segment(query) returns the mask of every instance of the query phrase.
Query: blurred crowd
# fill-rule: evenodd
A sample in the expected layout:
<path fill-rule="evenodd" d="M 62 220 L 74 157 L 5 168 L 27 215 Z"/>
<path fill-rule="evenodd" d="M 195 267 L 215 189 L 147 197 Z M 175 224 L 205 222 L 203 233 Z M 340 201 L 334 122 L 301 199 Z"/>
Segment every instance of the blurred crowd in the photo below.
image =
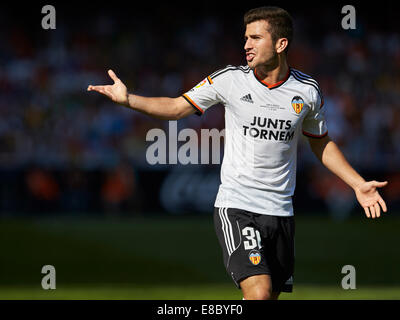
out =
<path fill-rule="evenodd" d="M 227 65 L 245 65 L 243 53 L 243 29 L 241 21 L 211 15 L 176 19 L 167 16 L 148 19 L 139 14 L 128 21 L 105 11 L 78 22 L 71 18 L 68 22 L 58 21 L 56 30 L 31 31 L 29 25 L 12 25 L 0 35 L 0 169 L 5 170 L 31 167 L 51 169 L 70 168 L 116 170 L 108 175 L 109 186 L 104 186 L 103 191 L 111 204 L 116 196 L 112 191 L 122 163 L 130 162 L 133 168 L 158 169 L 147 164 L 145 156 L 147 146 L 146 135 L 151 128 L 168 128 L 168 122 L 157 120 L 114 104 L 99 94 L 86 91 L 88 84 L 112 84 L 106 73 L 109 68 L 113 69 L 130 90 L 144 96 L 178 96 L 190 89 L 211 73 Z M 290 49 L 289 60 L 291 66 L 313 76 L 319 83 L 324 95 L 329 134 L 339 145 L 351 163 L 360 170 L 396 172 L 400 167 L 400 119 L 400 33 L 369 29 L 365 21 L 355 30 L 328 29 L 319 37 L 306 33 L 319 22 L 300 14 L 293 14 L 295 21 L 295 39 Z M 193 115 L 178 121 L 178 129 L 224 128 L 224 111 L 222 106 L 214 106 L 201 117 Z M 307 165 L 316 165 L 316 159 L 302 138 L 299 149 L 299 169 Z M 40 176 L 33 170 L 26 183 L 33 187 Z M 58 188 L 51 188 L 47 195 L 56 196 Z"/>

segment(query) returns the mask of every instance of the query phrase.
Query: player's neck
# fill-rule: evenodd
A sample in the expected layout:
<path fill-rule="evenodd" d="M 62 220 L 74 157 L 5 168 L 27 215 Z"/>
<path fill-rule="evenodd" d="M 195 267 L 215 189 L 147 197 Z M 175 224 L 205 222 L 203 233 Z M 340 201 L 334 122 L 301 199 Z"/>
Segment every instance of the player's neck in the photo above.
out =
<path fill-rule="evenodd" d="M 278 65 L 273 67 L 269 66 L 260 66 L 256 67 L 256 69 L 257 77 L 261 80 L 266 83 L 273 84 L 277 83 L 285 79 L 288 73 L 289 69 L 289 67 L 286 60 L 282 60 Z"/>

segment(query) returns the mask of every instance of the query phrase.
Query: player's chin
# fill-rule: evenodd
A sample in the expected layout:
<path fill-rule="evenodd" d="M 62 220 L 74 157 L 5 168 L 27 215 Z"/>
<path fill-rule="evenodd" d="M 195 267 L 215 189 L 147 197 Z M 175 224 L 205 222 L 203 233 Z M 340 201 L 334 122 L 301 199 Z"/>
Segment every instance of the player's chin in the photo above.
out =
<path fill-rule="evenodd" d="M 256 65 L 257 64 L 253 61 L 255 60 L 249 60 L 248 59 L 247 64 L 250 69 L 255 69 Z"/>

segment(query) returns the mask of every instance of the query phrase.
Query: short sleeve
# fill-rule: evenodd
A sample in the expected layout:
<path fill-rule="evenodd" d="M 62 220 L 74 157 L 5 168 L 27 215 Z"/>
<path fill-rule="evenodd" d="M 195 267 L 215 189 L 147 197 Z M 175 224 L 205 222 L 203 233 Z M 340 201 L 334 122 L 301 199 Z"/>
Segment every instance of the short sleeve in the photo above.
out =
<path fill-rule="evenodd" d="M 216 104 L 225 102 L 225 99 L 223 97 L 224 87 L 226 87 L 228 80 L 226 76 L 213 77 L 213 75 L 208 76 L 190 90 L 182 95 L 192 106 L 196 111 L 196 115 L 201 115 L 210 107 Z"/>
<path fill-rule="evenodd" d="M 303 121 L 302 128 L 303 134 L 308 137 L 317 138 L 322 138 L 328 134 L 328 130 L 326 122 L 325 113 L 325 108 L 323 108 L 324 104 L 323 97 L 321 91 L 314 88 L 312 88 L 311 93 L 311 97 L 312 97 L 310 105 L 310 109 Z"/>

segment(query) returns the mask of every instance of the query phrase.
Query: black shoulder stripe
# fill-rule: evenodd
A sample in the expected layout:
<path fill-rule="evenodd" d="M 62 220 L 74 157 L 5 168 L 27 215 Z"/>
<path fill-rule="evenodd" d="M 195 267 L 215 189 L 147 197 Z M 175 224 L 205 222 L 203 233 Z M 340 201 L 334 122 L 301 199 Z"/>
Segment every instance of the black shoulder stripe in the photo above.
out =
<path fill-rule="evenodd" d="M 312 85 L 317 91 L 320 97 L 321 101 L 321 108 L 323 104 L 323 95 L 318 83 L 311 77 L 297 70 L 291 68 L 291 73 L 297 81 L 302 82 L 302 83 Z"/>
<path fill-rule="evenodd" d="M 296 71 L 292 70 L 291 69 L 291 74 L 298 80 L 304 83 L 309 83 L 310 85 L 314 85 L 317 89 L 317 90 L 321 91 L 318 84 L 314 79 L 310 78 L 306 78 L 306 77 L 299 74 Z"/>
<path fill-rule="evenodd" d="M 246 66 L 239 66 L 238 68 L 244 72 L 245 73 L 249 73 L 250 71 L 250 67 Z"/>
<path fill-rule="evenodd" d="M 307 80 L 314 83 L 318 86 L 318 85 L 317 81 L 313 79 L 309 76 L 302 73 L 296 70 L 294 70 L 292 69 L 291 71 L 300 78 L 306 80 Z"/>
<path fill-rule="evenodd" d="M 298 81 L 304 84 L 306 84 L 310 85 L 316 89 L 320 97 L 321 101 L 323 101 L 323 96 L 321 91 L 319 87 L 316 83 L 312 82 L 309 80 L 303 79 L 299 77 L 294 73 L 292 73 L 293 77 Z"/>
<path fill-rule="evenodd" d="M 292 68 L 291 67 L 291 71 L 299 75 L 301 75 L 307 78 L 312 78 L 311 76 L 300 71 L 296 69 Z"/>
<path fill-rule="evenodd" d="M 239 70 L 245 73 L 249 73 L 250 72 L 250 68 L 248 67 L 244 67 L 238 66 L 240 67 L 231 66 L 226 67 L 226 68 L 215 72 L 211 75 L 210 76 L 211 79 L 213 79 L 222 74 L 228 71 Z"/>
<path fill-rule="evenodd" d="M 231 68 L 226 68 L 222 70 L 221 71 L 214 74 L 209 77 L 212 79 L 213 79 L 222 74 L 228 71 L 232 70 L 236 70 L 236 67 L 229 67 Z"/>
<path fill-rule="evenodd" d="M 222 71 L 224 71 L 228 68 L 231 68 L 235 66 L 229 65 L 224 68 L 220 69 L 216 71 L 210 75 L 209 74 L 210 78 L 211 78 L 215 76 L 217 74 Z"/>

